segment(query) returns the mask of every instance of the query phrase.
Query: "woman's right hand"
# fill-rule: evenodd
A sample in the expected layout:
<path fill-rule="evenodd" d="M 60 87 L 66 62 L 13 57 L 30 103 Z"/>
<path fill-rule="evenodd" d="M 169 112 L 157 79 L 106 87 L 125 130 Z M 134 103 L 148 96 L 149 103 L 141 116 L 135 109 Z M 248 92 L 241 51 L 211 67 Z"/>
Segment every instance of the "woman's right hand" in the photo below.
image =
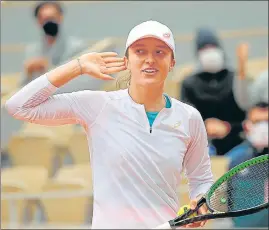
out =
<path fill-rule="evenodd" d="M 115 79 L 108 74 L 112 74 L 125 70 L 126 68 L 124 61 L 124 58 L 117 57 L 118 54 L 114 52 L 104 52 L 102 53 L 90 53 L 84 54 L 81 56 L 79 58 L 82 70 L 82 74 L 87 74 L 91 76 L 99 79 L 108 80 L 113 80 Z"/>

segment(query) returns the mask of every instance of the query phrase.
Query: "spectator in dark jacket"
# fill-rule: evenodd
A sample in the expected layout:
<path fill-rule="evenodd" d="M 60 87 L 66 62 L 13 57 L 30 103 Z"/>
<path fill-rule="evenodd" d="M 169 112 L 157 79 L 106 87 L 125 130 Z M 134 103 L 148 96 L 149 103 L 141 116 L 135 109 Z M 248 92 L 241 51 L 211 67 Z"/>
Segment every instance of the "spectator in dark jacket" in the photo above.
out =
<path fill-rule="evenodd" d="M 233 88 L 236 73 L 228 68 L 225 53 L 217 36 L 209 29 L 202 28 L 198 30 L 196 37 L 196 55 L 198 59 L 198 66 L 197 70 L 185 79 L 182 84 L 181 95 L 181 100 L 192 105 L 198 109 L 204 119 L 209 139 L 211 144 L 216 151 L 216 155 L 223 155 L 231 149 L 241 143 L 242 141 L 240 134 L 243 129 L 242 127 L 242 123 L 245 117 L 245 113 L 238 105 L 235 98 Z"/>

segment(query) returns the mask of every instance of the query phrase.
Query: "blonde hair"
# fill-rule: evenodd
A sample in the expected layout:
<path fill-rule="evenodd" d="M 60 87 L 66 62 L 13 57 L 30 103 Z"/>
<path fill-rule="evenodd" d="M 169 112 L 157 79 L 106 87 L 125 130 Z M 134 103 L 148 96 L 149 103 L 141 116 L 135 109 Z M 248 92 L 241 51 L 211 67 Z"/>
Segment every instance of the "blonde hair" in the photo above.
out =
<path fill-rule="evenodd" d="M 117 77 L 116 84 L 116 88 L 119 89 L 125 89 L 129 87 L 131 78 L 131 74 L 129 70 L 128 70 L 126 71 L 125 71 L 118 75 L 120 76 Z"/>
<path fill-rule="evenodd" d="M 126 71 L 119 73 L 119 74 L 116 81 L 116 88 L 119 89 L 125 89 L 129 87 L 131 79 L 131 74 L 130 70 L 126 70 Z M 129 48 L 128 48 L 125 53 L 125 57 L 128 58 L 129 56 L 128 52 Z"/>

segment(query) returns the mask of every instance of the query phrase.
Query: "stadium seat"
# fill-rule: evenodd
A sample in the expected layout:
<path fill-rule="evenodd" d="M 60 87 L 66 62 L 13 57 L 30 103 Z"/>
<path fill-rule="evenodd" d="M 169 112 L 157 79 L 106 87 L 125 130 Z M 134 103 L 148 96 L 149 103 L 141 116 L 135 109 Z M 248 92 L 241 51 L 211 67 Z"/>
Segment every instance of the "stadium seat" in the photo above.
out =
<path fill-rule="evenodd" d="M 1 184 L 2 192 L 6 193 L 19 192 L 26 194 L 34 194 L 40 192 L 43 185 L 47 182 L 48 176 L 48 172 L 46 168 L 38 166 L 16 166 L 11 168 L 7 168 L 1 171 Z M 28 221 L 32 221 L 36 208 L 36 200 L 34 199 L 29 200 L 21 199 L 16 201 L 18 208 L 18 216 L 21 223 L 23 216 L 26 212 L 27 207 Z M 3 205 L 2 214 L 5 222 L 9 220 L 8 215 L 9 217 L 8 211 L 7 200 L 3 199 L 2 202 Z"/>
<path fill-rule="evenodd" d="M 47 216 L 49 224 L 67 224 L 78 225 L 86 223 L 86 219 L 90 220 L 92 216 L 92 209 L 93 211 L 92 202 L 92 175 L 91 168 L 89 163 L 85 164 L 78 164 L 64 166 L 60 168 L 50 182 L 44 186 L 43 191 L 47 192 L 50 191 L 56 191 L 65 190 L 70 192 L 79 190 L 85 189 L 89 191 L 89 197 L 79 197 L 58 199 L 54 198 L 48 199 L 41 199 L 41 203 Z M 58 209 L 64 204 L 65 205 L 63 208 L 65 211 L 65 207 L 72 210 L 80 209 L 79 213 L 70 219 L 69 215 L 73 213 L 58 214 L 58 216 L 54 216 L 51 210 Z M 69 221 L 65 222 L 66 219 L 69 219 Z"/>
<path fill-rule="evenodd" d="M 18 75 L 16 74 L 8 74 L 10 75 L 1 76 L 1 96 L 5 95 L 17 89 L 19 85 L 19 81 L 20 79 Z"/>
<path fill-rule="evenodd" d="M 11 166 L 41 166 L 45 167 L 48 171 L 50 176 L 54 174 L 56 168 L 55 164 L 57 155 L 56 154 L 56 148 L 53 142 L 49 137 L 35 134 L 34 135 L 26 134 L 19 134 L 13 136 L 10 141 L 8 145 L 8 152 L 11 159 Z"/>
<path fill-rule="evenodd" d="M 66 148 L 67 146 L 68 141 L 74 129 L 73 125 L 52 126 L 45 126 L 26 122 L 23 126 L 21 132 L 26 133 L 39 133 L 46 134 L 51 137 L 57 146 L 62 148 Z"/>
<path fill-rule="evenodd" d="M 23 126 L 21 131 L 19 132 L 26 134 L 45 135 L 49 137 L 55 145 L 58 159 L 58 167 L 60 167 L 65 163 L 63 163 L 67 153 L 68 153 L 68 143 L 71 136 L 74 131 L 74 125 L 51 126 L 45 126 L 26 122 Z"/>
<path fill-rule="evenodd" d="M 92 201 L 93 203 L 92 195 L 92 191 L 83 180 L 74 179 L 69 181 L 52 180 L 43 187 L 43 191 L 46 196 L 40 199 L 41 205 L 45 214 L 46 224 L 51 225 L 77 225 L 75 226 L 83 225 L 91 220 L 92 214 Z M 54 193 L 59 195 L 56 197 L 52 197 Z M 79 196 L 82 191 L 86 192 L 81 196 Z M 66 197 L 65 195 L 71 195 Z M 69 193 L 72 192 L 72 194 Z"/>
<path fill-rule="evenodd" d="M 21 193 L 25 192 L 25 188 L 23 184 L 23 183 L 12 181 L 3 181 L 2 179 L 1 184 L 1 229 L 5 228 L 3 227 L 5 226 L 9 226 L 9 224 L 19 224 L 23 223 L 24 219 L 24 212 L 26 205 L 26 201 L 22 198 L 17 199 L 10 203 L 10 200 L 5 198 L 6 193 L 7 194 L 12 195 L 12 194 Z"/>
<path fill-rule="evenodd" d="M 76 130 L 71 136 L 69 140 L 68 146 L 69 152 L 70 153 L 73 160 L 74 164 L 82 164 L 89 163 L 90 161 L 90 156 L 87 139 L 85 132 L 79 129 L 80 130 Z"/>
<path fill-rule="evenodd" d="M 72 181 L 78 180 L 85 181 L 85 186 L 86 184 L 88 188 L 92 189 L 92 176 L 91 165 L 88 163 L 84 163 L 86 164 L 80 164 L 68 165 L 60 168 L 55 175 L 53 179 L 59 181 L 67 181 L 74 180 Z"/>
<path fill-rule="evenodd" d="M 35 193 L 40 191 L 41 187 L 45 184 L 48 178 L 48 171 L 45 167 L 39 166 L 14 166 L 16 167 L 7 168 L 1 171 L 1 181 L 4 182 L 10 182 L 10 181 L 23 183 L 24 187 L 27 192 Z"/>

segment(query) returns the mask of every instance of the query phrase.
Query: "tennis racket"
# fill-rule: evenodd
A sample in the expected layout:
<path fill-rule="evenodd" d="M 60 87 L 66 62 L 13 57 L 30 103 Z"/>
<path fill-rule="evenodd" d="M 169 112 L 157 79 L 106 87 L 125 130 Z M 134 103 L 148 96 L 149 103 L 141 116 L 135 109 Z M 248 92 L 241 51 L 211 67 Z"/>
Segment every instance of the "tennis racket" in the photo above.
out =
<path fill-rule="evenodd" d="M 209 190 L 198 202 L 195 210 L 187 209 L 185 213 L 166 223 L 155 228 L 156 229 L 172 229 L 192 223 L 213 219 L 233 217 L 243 216 L 255 213 L 268 208 L 269 207 L 268 198 L 269 157 L 269 155 L 267 154 L 246 161 L 238 165 L 227 172 L 214 183 Z M 190 217 L 192 215 L 196 213 L 197 214 L 198 209 L 205 204 L 208 208 L 208 213 L 204 215 L 198 215 Z"/>

